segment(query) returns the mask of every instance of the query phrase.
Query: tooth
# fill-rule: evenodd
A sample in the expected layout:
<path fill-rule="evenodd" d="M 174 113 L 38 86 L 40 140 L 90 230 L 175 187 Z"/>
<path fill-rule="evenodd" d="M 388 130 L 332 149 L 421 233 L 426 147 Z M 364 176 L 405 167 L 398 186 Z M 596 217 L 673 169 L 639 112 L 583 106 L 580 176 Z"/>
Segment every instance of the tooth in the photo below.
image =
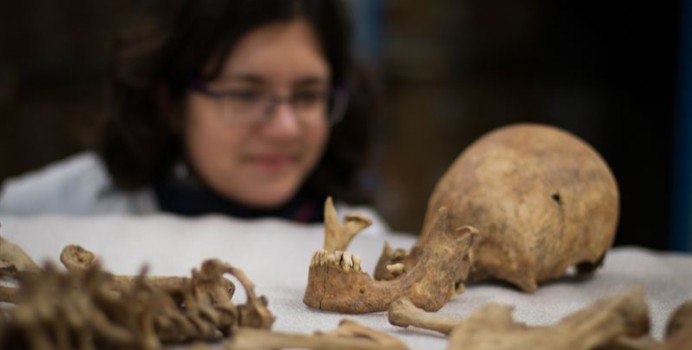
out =
<path fill-rule="evenodd" d="M 318 258 L 317 256 L 319 266 L 324 266 L 326 263 L 326 251 L 322 250 L 321 250 L 319 251 L 318 252 Z"/>
<path fill-rule="evenodd" d="M 335 251 L 336 258 L 335 261 L 335 266 L 342 266 L 343 258 L 345 252 L 341 251 Z"/>
<path fill-rule="evenodd" d="M 318 249 L 313 255 L 312 261 L 314 262 L 314 265 L 319 265 L 320 259 L 320 252 Z"/>
<path fill-rule="evenodd" d="M 336 257 L 334 253 L 328 253 L 327 256 L 327 261 L 328 265 L 333 265 L 338 264 L 338 260 L 336 260 Z"/>
<path fill-rule="evenodd" d="M 353 254 L 352 257 L 353 267 L 355 271 L 361 271 L 361 258 L 359 255 Z"/>
<path fill-rule="evenodd" d="M 342 267 L 344 270 L 345 271 L 350 271 L 353 266 L 352 255 L 352 254 L 348 252 L 344 252 L 343 254 L 342 261 Z"/>
<path fill-rule="evenodd" d="M 322 264 L 323 257 L 324 251 L 322 250 L 318 250 L 313 254 L 312 261 L 312 265 L 314 266 L 318 266 Z"/>
<path fill-rule="evenodd" d="M 385 266 L 387 267 L 385 268 L 395 276 L 397 276 L 403 273 L 404 271 L 404 265 L 401 263 L 398 263 L 394 264 Z"/>

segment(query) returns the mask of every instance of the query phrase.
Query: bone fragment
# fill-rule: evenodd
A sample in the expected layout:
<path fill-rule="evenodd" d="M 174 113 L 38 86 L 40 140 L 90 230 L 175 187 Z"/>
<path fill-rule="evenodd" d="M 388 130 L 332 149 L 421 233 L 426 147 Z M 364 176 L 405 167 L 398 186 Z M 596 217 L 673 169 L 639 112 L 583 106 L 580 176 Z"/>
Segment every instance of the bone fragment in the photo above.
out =
<path fill-rule="evenodd" d="M 329 251 L 345 251 L 354 237 L 361 231 L 371 225 L 372 221 L 368 218 L 359 214 L 349 214 L 344 216 L 344 222 L 342 226 L 339 222 L 339 218 L 335 208 L 331 196 L 326 199 L 324 210 L 325 222 L 325 231 L 324 250 Z"/>
<path fill-rule="evenodd" d="M 60 260 L 63 265 L 70 271 L 83 271 L 90 267 L 96 260 L 95 255 L 91 252 L 78 245 L 66 245 L 63 249 L 60 255 Z"/>
<path fill-rule="evenodd" d="M 416 307 L 409 298 L 402 297 L 391 304 L 388 313 L 388 319 L 391 324 L 402 327 L 414 326 L 439 332 L 445 335 L 449 335 L 454 327 L 461 322 L 458 318 L 445 317 L 430 313 Z"/>
<path fill-rule="evenodd" d="M 321 350 L 350 350 L 354 349 L 371 350 L 404 350 L 409 348 L 391 335 L 368 328 L 354 321 L 346 320 L 341 321 L 338 328 L 329 332 L 318 332 L 313 335 L 277 332 L 247 328 L 240 329 L 226 345 L 224 349 L 231 350 L 274 349 L 295 348 Z"/>
<path fill-rule="evenodd" d="M 307 305 L 314 308 L 345 313 L 367 313 L 387 310 L 392 302 L 403 296 L 409 297 L 414 304 L 429 311 L 439 310 L 457 291 L 461 281 L 465 280 L 470 266 L 467 252 L 474 243 L 478 231 L 468 225 L 451 230 L 447 224 L 447 209 L 440 208 L 436 222 L 432 225 L 425 241 L 418 248 L 416 253 L 418 257 L 415 264 L 394 280 L 376 281 L 359 268 L 349 264 L 349 253 L 341 253 L 342 259 L 336 260 L 337 251 L 319 250 L 313 256 L 309 270 L 308 281 L 303 301 Z M 325 242 L 329 241 L 339 223 L 334 220 L 337 213 L 328 199 L 325 205 Z M 334 246 L 325 243 L 325 247 Z"/>
<path fill-rule="evenodd" d="M 651 340 L 646 337 L 649 327 L 648 311 L 642 290 L 635 290 L 622 295 L 600 300 L 590 306 L 564 318 L 554 326 L 530 326 L 513 320 L 511 315 L 513 310 L 511 306 L 491 303 L 484 305 L 465 319 L 455 319 L 436 316 L 419 309 L 405 299 L 393 303 L 389 311 L 389 319 L 392 324 L 403 326 L 416 326 L 450 335 L 448 349 L 481 350 L 529 349 L 543 350 L 567 350 L 640 349 L 642 345 L 651 344 Z"/>
<path fill-rule="evenodd" d="M 163 344 L 178 344 L 193 341 L 217 341 L 234 334 L 241 329 L 252 327 L 268 330 L 272 325 L 275 317 L 268 311 L 266 298 L 256 295 L 254 285 L 242 270 L 215 259 L 205 260 L 199 270 L 193 269 L 191 277 L 165 276 L 145 276 L 146 268 L 138 276 L 117 276 L 102 270 L 94 254 L 83 248 L 73 245 L 65 247 L 60 257 L 67 271 L 60 271 L 51 264 L 35 269 L 26 261 L 31 261 L 18 246 L 2 239 L 3 262 L 14 269 L 15 274 L 3 276 L 14 278 L 19 287 L 0 287 L 0 301 L 16 303 L 0 319 L 0 349 L 70 349 L 89 350 L 106 345 L 110 349 L 161 349 Z M 231 300 L 236 286 L 223 276 L 227 274 L 234 276 L 245 289 L 247 299 L 244 304 L 234 304 Z"/>
<path fill-rule="evenodd" d="M 666 326 L 665 337 L 665 343 L 666 349 L 692 349 L 692 298 L 679 306 L 670 317 Z"/>
<path fill-rule="evenodd" d="M 13 276 L 20 272 L 34 272 L 40 270 L 39 266 L 30 258 L 22 248 L 0 236 L 0 277 L 5 276 Z"/>

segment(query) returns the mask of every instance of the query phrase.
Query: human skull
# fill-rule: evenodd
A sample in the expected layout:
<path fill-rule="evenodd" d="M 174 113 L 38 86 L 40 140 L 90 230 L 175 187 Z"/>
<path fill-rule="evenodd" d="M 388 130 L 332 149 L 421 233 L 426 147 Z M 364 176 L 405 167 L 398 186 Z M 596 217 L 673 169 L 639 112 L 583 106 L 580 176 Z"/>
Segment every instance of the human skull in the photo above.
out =
<path fill-rule="evenodd" d="M 450 228 L 470 224 L 481 232 L 480 242 L 470 251 L 473 267 L 469 277 L 470 281 L 494 278 L 509 282 L 528 292 L 533 292 L 539 283 L 561 277 L 570 267 L 575 266 L 578 273 L 590 272 L 600 265 L 606 252 L 613 243 L 619 214 L 619 196 L 616 181 L 608 166 L 595 150 L 582 140 L 563 130 L 549 126 L 534 124 L 517 124 L 500 128 L 483 136 L 468 147 L 454 162 L 437 184 L 429 200 L 422 233 L 427 232 L 437 208 L 448 207 Z"/>

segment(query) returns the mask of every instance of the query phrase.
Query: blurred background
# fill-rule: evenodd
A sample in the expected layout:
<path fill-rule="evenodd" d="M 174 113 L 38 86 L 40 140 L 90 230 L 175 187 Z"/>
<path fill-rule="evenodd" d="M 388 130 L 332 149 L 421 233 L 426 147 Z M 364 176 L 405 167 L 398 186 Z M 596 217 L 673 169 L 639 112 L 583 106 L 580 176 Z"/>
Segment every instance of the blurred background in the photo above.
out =
<path fill-rule="evenodd" d="M 416 1 L 350 0 L 356 21 L 357 47 L 362 59 L 378 71 L 385 104 L 378 152 L 368 183 L 376 195 L 376 207 L 396 231 L 418 233 L 432 187 L 458 154 L 476 138 L 497 127 L 516 122 L 542 122 L 562 127 L 583 138 L 601 153 L 614 171 L 621 191 L 621 217 L 616 244 L 691 251 L 692 209 L 692 1 L 686 0 L 641 3 L 628 1 L 591 2 L 531 0 L 439 0 Z M 113 31 L 135 1 L 73 0 L 67 2 L 48 0 L 0 1 L 0 181 L 86 149 L 102 108 L 104 67 Z"/>

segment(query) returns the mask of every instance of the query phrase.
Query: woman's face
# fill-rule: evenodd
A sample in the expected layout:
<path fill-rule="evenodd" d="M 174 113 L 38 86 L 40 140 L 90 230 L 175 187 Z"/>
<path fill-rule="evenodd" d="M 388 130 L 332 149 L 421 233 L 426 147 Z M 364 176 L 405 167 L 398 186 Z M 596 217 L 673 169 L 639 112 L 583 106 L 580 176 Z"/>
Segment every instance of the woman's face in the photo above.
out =
<path fill-rule="evenodd" d="M 259 109 L 265 117 L 252 123 L 232 123 L 244 118 L 248 112 L 239 113 L 227 99 L 219 98 L 191 89 L 186 96 L 184 139 L 188 158 L 203 181 L 218 193 L 230 199 L 255 207 L 270 208 L 283 204 L 295 194 L 321 158 L 329 133 L 329 125 L 320 110 L 321 118 L 305 118 L 296 114 L 292 104 L 283 100 L 272 108 Z M 220 77 L 206 85 L 206 89 L 215 92 L 232 92 L 239 99 L 255 100 L 257 96 L 297 97 L 329 91 L 330 82 L 330 68 L 321 51 L 315 33 L 304 19 L 261 26 L 245 35 L 232 50 L 225 62 Z"/>

